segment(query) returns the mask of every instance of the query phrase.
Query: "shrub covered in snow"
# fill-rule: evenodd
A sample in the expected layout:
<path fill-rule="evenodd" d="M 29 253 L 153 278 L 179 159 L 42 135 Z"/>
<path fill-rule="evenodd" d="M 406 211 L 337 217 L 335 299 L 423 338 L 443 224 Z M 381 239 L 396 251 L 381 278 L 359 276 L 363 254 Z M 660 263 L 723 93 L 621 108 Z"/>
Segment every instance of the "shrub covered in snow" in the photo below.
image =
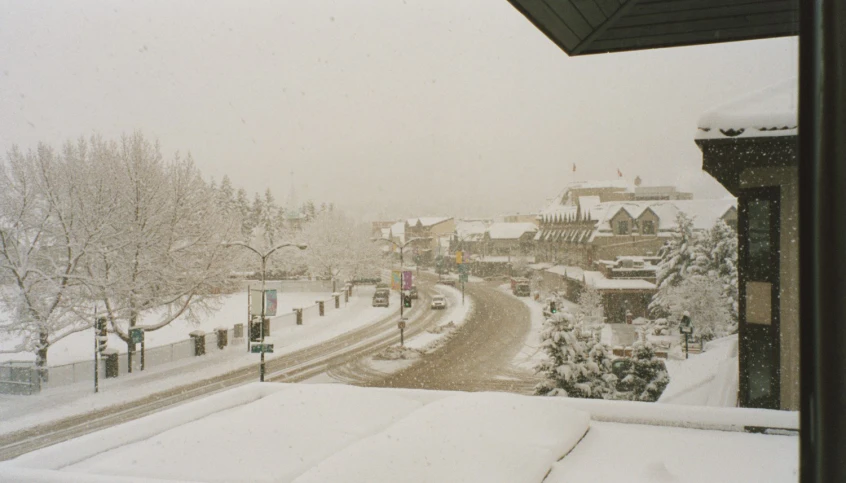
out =
<path fill-rule="evenodd" d="M 546 321 L 541 335 L 543 349 L 549 357 L 539 364 L 536 370 L 545 376 L 545 380 L 538 385 L 535 390 L 538 395 L 545 395 L 587 398 L 605 398 L 613 393 L 616 379 L 611 372 L 611 352 L 609 347 L 593 338 L 581 341 L 577 336 L 577 331 L 580 327 L 574 316 L 568 313 L 556 313 Z"/>
<path fill-rule="evenodd" d="M 632 358 L 618 358 L 620 369 L 616 375 L 612 368 L 614 359 L 610 348 L 593 337 L 585 339 L 576 336 L 583 327 L 570 313 L 559 313 L 549 318 L 545 323 L 542 335 L 542 347 L 548 357 L 535 368 L 546 377 L 535 387 L 535 394 L 542 395 L 600 399 L 631 400 L 652 402 L 657 400 L 669 382 L 669 376 L 663 361 L 657 358 L 651 344 L 638 342 L 634 344 Z"/>
<path fill-rule="evenodd" d="M 617 387 L 618 391 L 615 395 L 614 399 L 622 399 L 649 402 L 656 402 L 661 395 L 669 382 L 669 375 L 664 362 L 656 357 L 651 343 L 636 342 L 633 346 L 632 363 L 621 378 Z"/>

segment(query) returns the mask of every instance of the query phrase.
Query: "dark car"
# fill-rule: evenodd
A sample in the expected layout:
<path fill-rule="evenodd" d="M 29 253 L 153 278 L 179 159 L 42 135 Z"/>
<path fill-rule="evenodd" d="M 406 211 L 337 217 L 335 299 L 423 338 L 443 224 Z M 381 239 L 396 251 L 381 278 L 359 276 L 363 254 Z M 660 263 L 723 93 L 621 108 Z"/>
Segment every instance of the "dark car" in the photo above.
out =
<path fill-rule="evenodd" d="M 439 284 L 455 287 L 457 284 L 455 280 L 439 280 L 437 283 Z"/>
<path fill-rule="evenodd" d="M 409 295 L 411 299 L 417 299 L 419 298 L 418 291 L 417 287 L 413 285 L 409 291 Z"/>

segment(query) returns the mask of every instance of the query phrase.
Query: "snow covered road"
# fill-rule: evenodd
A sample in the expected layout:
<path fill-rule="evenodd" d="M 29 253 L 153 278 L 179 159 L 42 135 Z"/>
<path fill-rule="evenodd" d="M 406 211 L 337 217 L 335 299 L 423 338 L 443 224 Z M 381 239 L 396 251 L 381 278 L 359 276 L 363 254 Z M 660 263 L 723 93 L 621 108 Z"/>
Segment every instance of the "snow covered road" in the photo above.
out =
<path fill-rule="evenodd" d="M 469 283 L 465 288 L 474 301 L 475 309 L 463 326 L 442 349 L 424 357 L 419 363 L 379 381 L 374 381 L 365 385 L 372 386 L 471 391 L 501 391 L 530 394 L 536 382 L 529 370 L 517 370 L 511 365 L 515 357 L 523 348 L 525 340 L 531 326 L 531 316 L 528 308 L 520 300 L 503 293 L 497 288 L 498 283 Z"/>

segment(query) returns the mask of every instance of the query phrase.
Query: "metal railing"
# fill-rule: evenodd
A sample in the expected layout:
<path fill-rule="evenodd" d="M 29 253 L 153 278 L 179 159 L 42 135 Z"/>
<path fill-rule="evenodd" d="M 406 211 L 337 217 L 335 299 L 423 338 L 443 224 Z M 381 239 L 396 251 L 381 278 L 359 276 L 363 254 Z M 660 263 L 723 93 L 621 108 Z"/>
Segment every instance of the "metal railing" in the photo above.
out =
<path fill-rule="evenodd" d="M 43 388 L 53 388 L 83 382 L 93 382 L 94 372 L 94 360 L 88 360 L 46 368 L 43 380 L 38 375 L 38 370 L 31 361 L 11 361 L 0 363 L 0 394 L 35 394 Z M 195 341 L 190 338 L 173 343 L 145 349 L 145 369 L 156 367 L 195 356 Z M 271 336 L 283 328 L 296 325 L 296 312 L 287 313 L 270 318 L 270 330 Z M 319 322 L 319 304 L 315 302 L 311 305 L 303 307 L 303 324 Z M 334 297 L 323 294 L 315 294 L 315 301 L 324 300 L 324 314 L 346 307 L 341 294 L 339 309 L 335 309 Z M 217 331 L 213 330 L 205 334 L 205 353 L 210 354 L 218 353 Z M 245 348 L 244 338 L 235 338 L 234 328 L 227 328 L 228 343 L 226 349 L 233 347 Z M 121 377 L 128 373 L 127 356 L 125 351 L 118 354 L 118 372 Z M 140 370 L 140 351 L 135 351 L 133 358 L 133 372 Z M 99 372 L 102 379 L 105 374 L 105 361 L 101 358 L 99 362 Z M 244 323 L 244 337 L 248 336 L 248 324 Z M 325 286 L 327 282 L 313 282 Z"/>

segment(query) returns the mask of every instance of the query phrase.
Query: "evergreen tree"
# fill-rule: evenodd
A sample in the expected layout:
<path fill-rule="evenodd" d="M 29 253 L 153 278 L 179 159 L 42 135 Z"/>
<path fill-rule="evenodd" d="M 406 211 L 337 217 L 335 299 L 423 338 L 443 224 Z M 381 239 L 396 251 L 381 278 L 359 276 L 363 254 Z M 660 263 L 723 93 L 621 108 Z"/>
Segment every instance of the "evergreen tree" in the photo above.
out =
<path fill-rule="evenodd" d="M 690 267 L 694 265 L 698 256 L 697 245 L 699 238 L 693 231 L 693 221 L 685 212 L 678 211 L 676 218 L 676 227 L 673 234 L 673 238 L 670 242 L 658 267 L 656 275 L 656 284 L 659 291 L 654 295 L 649 307 L 650 312 L 657 317 L 663 317 L 668 315 L 668 306 L 665 299 L 667 290 L 680 284 L 688 274 Z"/>
<path fill-rule="evenodd" d="M 669 375 L 663 361 L 657 358 L 651 344 L 638 341 L 633 345 L 632 364 L 627 373 L 620 382 L 631 390 L 625 393 L 625 399 L 647 402 L 656 402 L 661 395 L 669 382 Z"/>
<path fill-rule="evenodd" d="M 548 358 L 537 366 L 536 370 L 545 376 L 545 380 L 535 387 L 536 394 L 543 395 L 601 399 L 613 395 L 616 378 L 611 373 L 611 356 L 608 347 L 592 339 L 583 342 L 576 337 L 578 325 L 570 313 L 556 313 L 545 322 L 542 334 L 542 347 Z"/>
<path fill-rule="evenodd" d="M 727 304 L 730 315 L 730 325 L 737 327 L 738 315 L 737 253 L 737 233 L 722 220 L 718 220 L 705 236 L 698 248 L 698 255 L 694 264 L 690 269 L 690 273 L 714 279 L 719 282 L 721 295 Z"/>
<path fill-rule="evenodd" d="M 279 209 L 276 204 L 270 188 L 267 188 L 264 197 L 263 210 L 260 219 L 260 223 L 263 227 L 270 243 L 272 245 L 279 241 L 280 227 L 277 226 L 276 221 L 277 213 Z"/>
<path fill-rule="evenodd" d="M 252 228 L 250 225 L 250 207 L 246 192 L 243 188 L 239 188 L 237 192 L 235 204 L 241 221 L 241 235 L 246 239 L 250 237 L 252 233 Z"/>

